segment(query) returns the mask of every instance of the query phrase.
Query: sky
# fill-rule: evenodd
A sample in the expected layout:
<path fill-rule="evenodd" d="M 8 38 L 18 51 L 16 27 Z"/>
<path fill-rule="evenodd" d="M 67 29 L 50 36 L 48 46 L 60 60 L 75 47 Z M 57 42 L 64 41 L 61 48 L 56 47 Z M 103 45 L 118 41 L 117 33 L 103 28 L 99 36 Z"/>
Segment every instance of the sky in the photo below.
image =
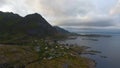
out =
<path fill-rule="evenodd" d="M 12 12 L 22 15 L 20 16 L 24 16 L 28 14 L 37 13 L 41 14 L 50 24 L 60 26 L 70 31 L 75 32 L 82 32 L 86 31 L 91 32 L 120 32 L 120 0 L 0 0 L 0 11 L 7 12 Z"/>

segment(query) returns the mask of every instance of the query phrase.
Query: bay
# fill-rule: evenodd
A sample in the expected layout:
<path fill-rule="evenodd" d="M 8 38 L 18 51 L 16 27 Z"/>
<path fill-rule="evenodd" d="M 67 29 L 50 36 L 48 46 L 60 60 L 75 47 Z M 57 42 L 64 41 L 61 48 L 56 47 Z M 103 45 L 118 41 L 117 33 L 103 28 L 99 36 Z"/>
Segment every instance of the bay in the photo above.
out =
<path fill-rule="evenodd" d="M 92 55 L 87 55 L 88 58 L 91 58 L 95 60 L 97 64 L 96 68 L 120 68 L 120 35 L 118 34 L 111 34 L 111 37 L 95 37 L 81 36 L 77 36 L 77 38 L 75 39 L 68 39 L 64 41 L 61 42 L 69 44 L 75 44 L 81 46 L 87 46 L 91 47 L 91 49 L 99 51 L 103 52 L 102 53 L 97 55 L 94 55 L 90 56 Z M 108 58 L 103 58 L 104 56 Z"/>

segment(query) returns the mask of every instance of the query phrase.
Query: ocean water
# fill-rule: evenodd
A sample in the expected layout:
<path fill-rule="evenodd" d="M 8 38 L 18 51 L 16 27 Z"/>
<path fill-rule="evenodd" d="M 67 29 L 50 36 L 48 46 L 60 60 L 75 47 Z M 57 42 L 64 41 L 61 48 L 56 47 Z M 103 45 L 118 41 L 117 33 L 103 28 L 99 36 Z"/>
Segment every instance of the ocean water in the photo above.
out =
<path fill-rule="evenodd" d="M 87 46 L 91 47 L 92 51 L 93 50 L 101 51 L 103 53 L 96 55 L 87 55 L 88 58 L 90 58 L 94 59 L 97 63 L 97 64 L 96 68 L 120 68 L 120 34 L 111 34 L 110 33 L 111 37 L 87 37 L 79 36 L 75 39 L 70 39 L 63 41 L 66 43 L 72 44 L 76 44 L 80 46 Z M 100 56 L 105 56 L 108 58 L 103 58 Z"/>

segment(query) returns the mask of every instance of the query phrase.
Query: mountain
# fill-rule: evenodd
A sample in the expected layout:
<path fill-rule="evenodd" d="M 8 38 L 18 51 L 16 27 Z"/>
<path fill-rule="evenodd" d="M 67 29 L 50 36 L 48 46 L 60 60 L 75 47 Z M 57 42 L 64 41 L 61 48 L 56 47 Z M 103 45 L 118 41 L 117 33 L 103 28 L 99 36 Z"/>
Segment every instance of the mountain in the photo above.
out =
<path fill-rule="evenodd" d="M 8 42 L 6 43 L 10 42 L 8 43 L 19 42 L 24 42 L 28 41 L 27 42 L 32 38 L 43 38 L 47 36 L 53 36 L 59 32 L 52 26 L 39 14 L 38 13 L 30 14 L 24 17 L 22 17 L 17 14 L 12 13 L 8 12 L 0 12 L 0 43 L 4 43 Z"/>
<path fill-rule="evenodd" d="M 58 26 L 54 26 L 55 29 L 61 34 L 70 34 L 70 32 Z"/>
<path fill-rule="evenodd" d="M 27 34 L 34 36 L 43 37 L 43 36 L 55 34 L 57 32 L 56 29 L 53 28 L 42 16 L 36 13 L 34 14 L 32 14 L 25 16 L 20 24 L 21 24 L 21 26 L 23 29 L 24 30 L 28 33 Z"/>

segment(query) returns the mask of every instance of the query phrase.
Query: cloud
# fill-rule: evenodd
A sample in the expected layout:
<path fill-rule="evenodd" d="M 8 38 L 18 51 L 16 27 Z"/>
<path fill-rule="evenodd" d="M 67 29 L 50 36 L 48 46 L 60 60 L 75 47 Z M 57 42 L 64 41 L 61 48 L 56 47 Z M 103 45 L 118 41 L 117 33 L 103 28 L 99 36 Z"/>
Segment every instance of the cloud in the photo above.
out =
<path fill-rule="evenodd" d="M 0 6 L 4 5 L 6 2 L 6 0 L 0 0 Z"/>
<path fill-rule="evenodd" d="M 0 11 L 8 12 L 12 12 L 20 14 L 22 16 L 24 16 L 28 14 L 33 13 L 33 12 L 30 7 L 26 2 L 26 0 L 11 0 L 13 1 L 9 0 L 0 0 Z"/>
<path fill-rule="evenodd" d="M 26 5 L 31 7 L 29 7 L 32 12 L 37 12 L 42 14 L 51 24 L 57 25 L 62 22 L 60 22 L 60 21 L 71 18 L 76 18 L 80 15 L 81 16 L 89 15 L 87 14 L 93 13 L 93 12 L 95 9 L 96 8 L 92 2 L 95 0 L 90 0 L 92 1 L 88 0 L 68 0 L 70 1 L 66 0 L 50 0 L 52 1 L 48 0 L 33 0 L 35 1 L 24 0 L 27 1 L 24 3 L 28 4 Z"/>
<path fill-rule="evenodd" d="M 34 2 L 32 1 L 26 0 L 27 4 L 27 5 L 31 6 L 32 10 L 37 11 L 35 12 L 40 12 L 44 15 L 48 16 L 52 16 L 56 18 L 57 17 L 61 18 L 65 17 L 63 18 L 67 17 L 71 17 L 75 16 L 80 15 L 82 16 L 83 14 L 83 16 L 91 12 L 92 11 L 94 11 L 90 9 L 94 8 L 94 5 L 92 3 L 93 0 L 89 1 L 91 0 L 68 0 L 70 1 L 66 0 L 50 0 L 52 1 L 48 0 L 34 0 Z"/>
<path fill-rule="evenodd" d="M 109 21 L 105 20 L 101 21 L 96 21 L 86 22 L 82 22 L 78 21 L 76 22 L 72 21 L 68 23 L 66 21 L 64 25 L 63 23 L 62 26 L 75 26 L 78 27 L 76 26 L 81 27 L 81 26 L 88 27 L 95 27 L 93 26 L 97 27 L 101 27 L 114 26 L 112 25 L 114 24 Z M 101 24 L 101 22 L 102 22 L 102 23 Z M 60 26 L 61 26 L 61 25 L 60 24 Z"/>
<path fill-rule="evenodd" d="M 105 27 L 114 26 L 113 20 L 109 19 L 95 19 L 97 20 L 93 19 L 95 20 L 92 19 L 88 21 L 87 20 L 75 19 L 69 19 L 71 20 L 67 20 L 61 21 L 63 22 L 58 24 L 61 26 L 70 26 L 83 27 L 81 26 L 88 27 Z"/>
<path fill-rule="evenodd" d="M 110 15 L 115 15 L 120 14 L 120 0 L 118 0 L 117 4 L 110 10 Z"/>
<path fill-rule="evenodd" d="M 119 17 L 120 11 L 120 0 L 109 0 L 109 2 L 105 0 L 33 0 L 35 1 L 29 0 L 0 0 L 0 10 L 3 11 L 8 11 L 17 13 L 21 15 L 22 16 L 24 16 L 28 14 L 35 13 L 35 12 L 39 13 L 47 19 L 47 21 L 53 25 L 66 26 L 71 26 L 81 27 L 85 29 L 87 29 L 89 26 L 89 30 L 91 27 L 91 30 L 97 28 L 102 28 L 106 27 L 110 28 L 111 27 L 115 27 L 120 26 L 120 19 L 119 21 L 120 15 Z"/>

